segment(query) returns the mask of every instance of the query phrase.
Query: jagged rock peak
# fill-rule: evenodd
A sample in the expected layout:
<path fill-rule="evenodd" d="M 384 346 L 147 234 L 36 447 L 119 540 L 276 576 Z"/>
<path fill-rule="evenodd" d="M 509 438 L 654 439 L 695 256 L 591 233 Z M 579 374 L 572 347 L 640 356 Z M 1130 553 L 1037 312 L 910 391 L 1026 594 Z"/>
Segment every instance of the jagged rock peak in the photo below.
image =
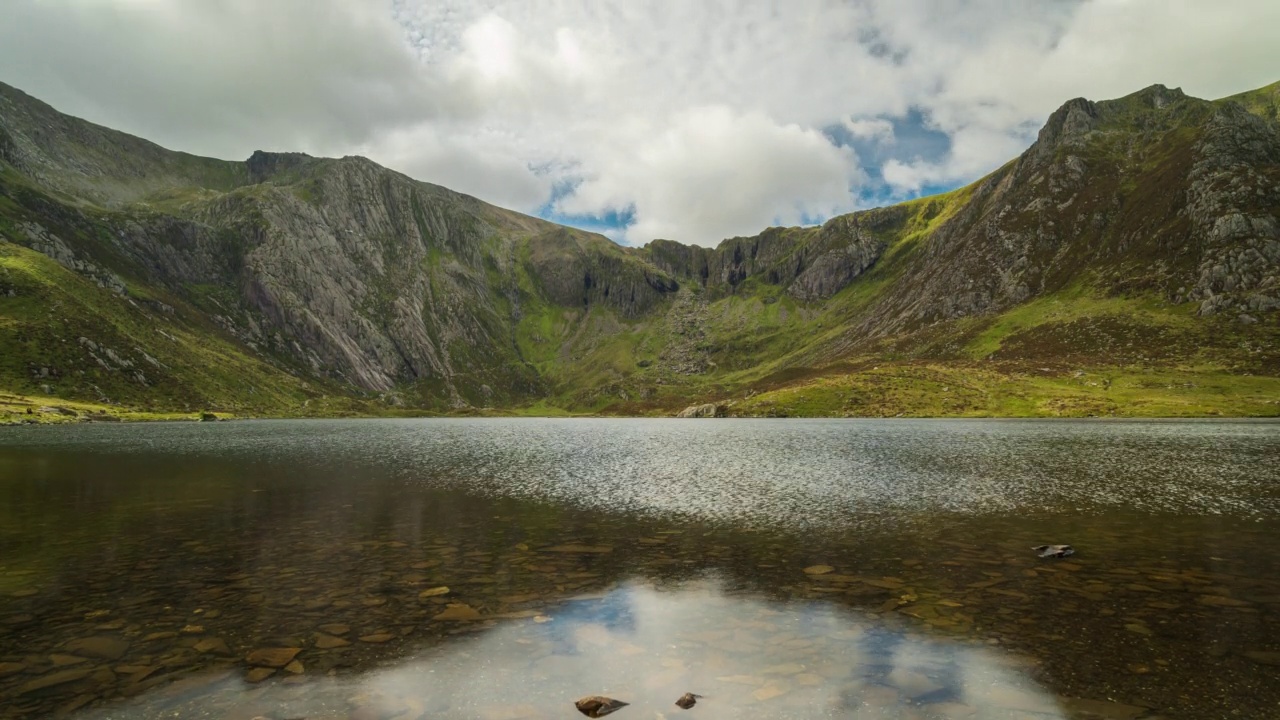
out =
<path fill-rule="evenodd" d="M 1122 102 L 1126 100 L 1137 101 L 1154 109 L 1161 109 L 1171 104 L 1187 97 L 1181 88 L 1169 88 L 1162 84 L 1154 84 L 1117 101 L 1111 102 Z"/>
<path fill-rule="evenodd" d="M 1059 146 L 1073 146 L 1081 144 L 1089 133 L 1096 127 L 1099 117 L 1098 107 L 1095 103 L 1084 98 L 1076 98 L 1067 102 L 1054 112 L 1040 131 L 1035 145 L 1038 156 L 1051 155 Z"/>
<path fill-rule="evenodd" d="M 314 160 L 312 156 L 298 152 L 272 152 L 257 150 L 245 161 L 254 182 L 259 183 L 269 180 L 278 175 L 297 169 Z"/>

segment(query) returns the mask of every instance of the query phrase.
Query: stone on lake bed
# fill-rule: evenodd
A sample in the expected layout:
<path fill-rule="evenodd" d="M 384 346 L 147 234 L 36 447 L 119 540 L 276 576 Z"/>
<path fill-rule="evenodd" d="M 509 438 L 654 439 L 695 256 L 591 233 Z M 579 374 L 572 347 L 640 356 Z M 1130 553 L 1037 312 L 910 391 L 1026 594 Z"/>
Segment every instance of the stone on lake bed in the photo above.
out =
<path fill-rule="evenodd" d="M 821 575 L 811 575 L 812 580 L 816 582 L 819 581 L 824 583 L 841 584 L 846 584 L 858 582 L 863 579 L 855 575 L 834 574 L 823 574 Z"/>
<path fill-rule="evenodd" d="M 225 641 L 221 638 L 205 638 L 196 643 L 193 647 L 197 652 L 226 656 L 230 656 L 233 654 Z"/>
<path fill-rule="evenodd" d="M 387 642 L 396 638 L 397 636 L 391 633 L 375 633 L 359 637 L 360 642 L 375 644 L 379 644 Z"/>
<path fill-rule="evenodd" d="M 520 610 L 516 611 L 495 614 L 489 617 L 496 619 L 522 619 L 535 618 L 541 615 L 540 611 L 534 610 Z"/>
<path fill-rule="evenodd" d="M 448 594 L 450 592 L 450 588 L 446 586 L 440 586 L 421 591 L 418 595 L 419 599 L 424 599 Z"/>
<path fill-rule="evenodd" d="M 44 675 L 27 682 L 17 689 L 17 694 L 22 695 L 78 681 L 88 677 L 95 671 L 91 668 L 83 668 L 58 672 Z"/>
<path fill-rule="evenodd" d="M 689 709 L 696 705 L 697 699 L 702 698 L 702 696 L 694 693 L 686 693 L 675 701 L 675 704 L 682 709 Z"/>
<path fill-rule="evenodd" d="M 316 633 L 315 647 L 319 649 L 332 649 L 340 647 L 348 646 L 352 643 L 344 639 L 335 636 L 322 633 Z"/>
<path fill-rule="evenodd" d="M 249 670 L 245 676 L 245 680 L 250 683 L 259 683 L 275 674 L 278 671 L 274 668 L 268 667 L 256 667 Z"/>
<path fill-rule="evenodd" d="M 299 675 L 304 673 L 305 669 L 302 663 L 296 659 L 284 667 L 285 671 L 292 674 Z"/>
<path fill-rule="evenodd" d="M 350 632 L 350 626 L 345 624 L 337 623 L 329 623 L 318 626 L 320 630 L 331 635 L 339 636 L 344 635 Z"/>
<path fill-rule="evenodd" d="M 273 668 L 283 667 L 293 661 L 296 656 L 301 652 L 301 648 L 263 648 L 250 652 L 246 657 L 246 662 L 250 665 Z"/>
<path fill-rule="evenodd" d="M 72 640 L 65 645 L 65 649 L 71 654 L 108 660 L 117 660 L 127 652 L 130 645 L 128 641 L 119 638 L 100 636 Z"/>
<path fill-rule="evenodd" d="M 597 718 L 606 716 L 628 705 L 626 702 L 602 696 L 586 696 L 574 702 L 575 706 L 580 712 L 588 717 Z"/>
<path fill-rule="evenodd" d="M 811 575 L 824 575 L 833 572 L 835 568 L 828 565 L 813 565 L 803 569 L 803 573 Z"/>
<path fill-rule="evenodd" d="M 88 662 L 87 658 L 73 655 L 59 654 L 54 653 L 49 656 L 50 662 L 56 667 L 63 667 Z"/>
<path fill-rule="evenodd" d="M 1038 546 L 1032 548 L 1040 558 L 1061 558 L 1073 555 L 1076 552 L 1072 546 L 1063 544 L 1057 545 L 1050 544 Z"/>
<path fill-rule="evenodd" d="M 433 620 L 446 621 L 464 621 L 477 620 L 482 618 L 481 614 L 474 608 L 465 604 L 449 604 L 446 609 L 432 618 Z"/>
<path fill-rule="evenodd" d="M 27 666 L 23 663 L 11 662 L 0 662 L 0 678 L 13 674 L 19 673 L 25 670 Z"/>

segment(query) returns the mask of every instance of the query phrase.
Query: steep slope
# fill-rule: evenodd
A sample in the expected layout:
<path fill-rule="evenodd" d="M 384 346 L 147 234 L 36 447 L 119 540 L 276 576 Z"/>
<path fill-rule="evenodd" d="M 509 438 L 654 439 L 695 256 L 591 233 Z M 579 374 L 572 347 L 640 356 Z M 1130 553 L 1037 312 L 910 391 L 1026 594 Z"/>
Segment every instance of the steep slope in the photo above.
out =
<path fill-rule="evenodd" d="M 1280 413 L 1268 399 L 1277 373 L 1280 243 L 1280 127 L 1274 119 L 1275 86 L 1210 103 L 1158 85 L 1115 101 L 1072 100 L 1053 114 L 1030 150 L 986 178 L 953 193 L 838 217 L 814 228 L 773 228 L 708 249 L 657 240 L 639 249 L 514 213 L 351 157 L 335 159 L 259 151 L 242 163 L 194 157 L 70 117 L 0 84 L 0 237 L 11 267 L 44 267 L 21 284 L 25 305 L 11 303 L 0 285 L 0 317 L 11 335 L 1 338 L 0 389 L 157 407 L 222 406 L 244 412 L 295 414 L 319 405 L 363 412 L 400 407 L 438 410 L 475 407 L 666 412 L 695 400 L 730 401 L 744 414 L 1138 414 Z M 216 358 L 161 356 L 155 337 L 133 332 L 127 345 L 174 368 L 167 392 L 137 381 L 104 394 L 120 369 L 97 364 L 70 329 L 48 334 L 57 291 L 73 286 L 100 294 L 72 312 L 80 326 L 99 326 L 102 314 L 126 313 L 144 327 L 180 323 L 179 345 L 223 348 Z M 186 368 L 201 365 L 247 379 L 233 388 Z M 254 404 L 241 386 L 293 389 Z M 1162 379 L 1121 394 L 1126 378 L 1156 371 Z M 1169 401 L 1146 402 L 1173 385 L 1191 388 Z"/>
<path fill-rule="evenodd" d="M 432 406 L 511 401 L 540 393 L 542 381 L 521 360 L 512 332 L 526 294 L 575 305 L 592 298 L 628 316 L 643 312 L 676 283 L 609 241 L 506 211 L 439 187 L 419 183 L 360 158 L 323 159 L 297 154 L 256 153 L 243 163 L 209 160 L 167 151 L 141 140 L 62 115 L 14 89 L 0 88 L 1 158 L 7 167 L 0 184 L 12 240 L 61 258 L 69 267 L 127 288 L 131 283 L 168 292 L 205 311 L 247 349 L 313 375 L 350 384 L 352 391 L 388 393 L 388 402 Z M 592 274 L 603 279 L 598 290 L 590 287 Z"/>

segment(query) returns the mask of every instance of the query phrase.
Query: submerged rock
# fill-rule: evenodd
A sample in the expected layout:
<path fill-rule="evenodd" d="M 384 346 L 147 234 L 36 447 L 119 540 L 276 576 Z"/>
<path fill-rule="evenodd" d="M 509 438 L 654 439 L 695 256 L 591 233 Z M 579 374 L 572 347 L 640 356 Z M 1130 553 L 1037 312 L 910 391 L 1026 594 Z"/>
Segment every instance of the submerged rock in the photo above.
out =
<path fill-rule="evenodd" d="M 682 709 L 689 709 L 696 705 L 697 699 L 704 697 L 693 693 L 686 693 L 674 702 L 675 704 Z"/>
<path fill-rule="evenodd" d="M 465 604 L 457 603 L 455 604 L 449 604 L 444 611 L 432 617 L 432 619 L 438 621 L 463 621 L 478 620 L 483 618 L 477 609 Z"/>
<path fill-rule="evenodd" d="M 255 667 L 247 672 L 245 676 L 246 682 L 255 684 L 267 679 L 276 673 L 276 669 L 268 667 Z"/>
<path fill-rule="evenodd" d="M 677 415 L 678 418 L 719 418 L 727 416 L 727 406 L 721 404 L 711 403 L 690 406 L 680 411 Z"/>
<path fill-rule="evenodd" d="M 341 638 L 335 636 L 322 633 L 315 633 L 315 647 L 318 649 L 332 649 L 347 646 L 351 644 L 350 642 Z"/>
<path fill-rule="evenodd" d="M 1073 547 L 1069 545 L 1042 545 L 1031 548 L 1042 558 L 1061 558 L 1073 555 L 1075 551 Z"/>
<path fill-rule="evenodd" d="M 73 640 L 69 642 L 65 646 L 69 653 L 81 656 L 110 660 L 116 660 L 122 657 L 128 650 L 130 643 L 123 639 L 99 636 Z"/>
<path fill-rule="evenodd" d="M 22 695 L 81 680 L 90 676 L 93 672 L 92 668 L 68 670 L 44 675 L 25 683 L 16 690 L 16 695 Z"/>
<path fill-rule="evenodd" d="M 301 648 L 264 648 L 250 652 L 245 659 L 249 665 L 276 668 L 283 667 L 293 661 L 300 652 Z"/>
<path fill-rule="evenodd" d="M 603 717 L 628 705 L 629 703 L 602 696 L 588 696 L 575 701 L 575 707 L 586 716 L 593 718 Z"/>

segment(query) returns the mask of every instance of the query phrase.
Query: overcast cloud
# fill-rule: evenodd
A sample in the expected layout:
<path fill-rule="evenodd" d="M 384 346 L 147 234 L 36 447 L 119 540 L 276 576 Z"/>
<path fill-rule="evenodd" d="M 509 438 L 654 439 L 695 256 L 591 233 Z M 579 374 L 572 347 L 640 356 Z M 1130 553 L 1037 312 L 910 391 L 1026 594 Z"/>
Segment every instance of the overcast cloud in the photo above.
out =
<path fill-rule="evenodd" d="M 789 2 L 586 0 L 6 0 L 0 31 L 0 78 L 73 114 L 191 152 L 241 160 L 257 149 L 300 150 L 320 155 L 361 154 L 420 179 L 444 185 L 511 208 L 609 231 L 619 241 L 640 245 L 657 236 L 706 245 L 776 224 L 817 222 L 835 213 L 948 188 L 978 178 L 1026 148 L 1049 112 L 1071 97 L 1113 98 L 1157 82 L 1215 99 L 1280 80 L 1280 3 L 1273 0 L 795 0 Z"/>

